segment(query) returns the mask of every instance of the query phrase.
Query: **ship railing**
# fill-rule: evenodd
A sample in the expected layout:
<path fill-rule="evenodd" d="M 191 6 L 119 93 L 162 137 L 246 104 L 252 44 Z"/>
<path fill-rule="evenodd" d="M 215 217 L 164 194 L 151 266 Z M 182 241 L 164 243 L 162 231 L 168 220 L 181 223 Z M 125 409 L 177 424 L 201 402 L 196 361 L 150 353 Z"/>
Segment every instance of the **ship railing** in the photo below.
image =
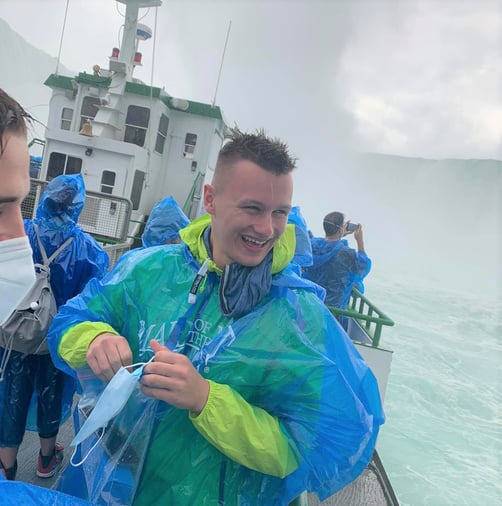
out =
<path fill-rule="evenodd" d="M 124 254 L 131 249 L 133 241 L 129 240 L 125 242 L 104 244 L 103 248 L 108 255 L 109 259 L 109 270 L 113 267 L 120 258 Z"/>
<path fill-rule="evenodd" d="M 375 306 L 371 301 L 360 292 L 354 288 L 351 293 L 347 309 L 341 309 L 330 306 L 329 309 L 333 315 L 342 321 L 351 319 L 358 323 L 365 335 L 371 347 L 375 348 L 379 347 L 383 327 L 388 326 L 394 326 L 394 321 L 390 318 L 382 311 Z"/>
<path fill-rule="evenodd" d="M 187 216 L 191 221 L 198 216 L 200 205 L 202 193 L 204 178 L 204 174 L 199 171 L 195 178 L 190 191 L 185 202 L 182 207 L 183 211 Z"/>

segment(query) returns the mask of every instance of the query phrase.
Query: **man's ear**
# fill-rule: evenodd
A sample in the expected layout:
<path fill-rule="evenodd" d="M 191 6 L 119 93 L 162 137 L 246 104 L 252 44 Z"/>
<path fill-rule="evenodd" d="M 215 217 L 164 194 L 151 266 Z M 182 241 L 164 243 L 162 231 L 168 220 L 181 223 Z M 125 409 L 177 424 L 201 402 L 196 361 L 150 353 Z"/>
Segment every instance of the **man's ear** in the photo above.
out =
<path fill-rule="evenodd" d="M 212 215 L 214 214 L 214 199 L 215 191 L 213 186 L 209 184 L 205 184 L 204 186 L 203 195 L 203 202 L 206 212 Z"/>

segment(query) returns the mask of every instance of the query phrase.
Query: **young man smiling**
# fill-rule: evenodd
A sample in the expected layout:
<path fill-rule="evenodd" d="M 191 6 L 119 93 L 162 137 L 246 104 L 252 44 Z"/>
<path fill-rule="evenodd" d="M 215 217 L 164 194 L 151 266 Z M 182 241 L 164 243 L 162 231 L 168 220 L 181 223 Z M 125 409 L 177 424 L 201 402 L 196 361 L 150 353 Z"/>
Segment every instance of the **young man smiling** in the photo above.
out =
<path fill-rule="evenodd" d="M 248 134 L 233 130 L 219 155 L 213 179 L 204 189 L 204 205 L 207 213 L 180 231 L 182 244 L 161 246 L 131 253 L 104 280 L 91 282 L 81 296 L 70 301 L 56 317 L 49 340 L 57 366 L 71 373 L 88 364 L 96 376 L 109 381 L 121 367 L 155 358 L 145 366 L 141 382 L 141 391 L 159 403 L 135 496 L 127 499 L 137 505 L 165 504 L 188 505 L 286 505 L 309 489 L 324 499 L 357 477 L 369 462 L 383 417 L 376 380 L 336 321 L 316 295 L 316 287 L 295 275 L 289 264 L 295 251 L 294 226 L 286 224 L 293 194 L 292 171 L 295 164 L 283 143 L 262 133 Z M 68 490 L 77 490 L 76 484 L 68 482 Z M 113 483 L 105 487 L 109 494 Z"/>

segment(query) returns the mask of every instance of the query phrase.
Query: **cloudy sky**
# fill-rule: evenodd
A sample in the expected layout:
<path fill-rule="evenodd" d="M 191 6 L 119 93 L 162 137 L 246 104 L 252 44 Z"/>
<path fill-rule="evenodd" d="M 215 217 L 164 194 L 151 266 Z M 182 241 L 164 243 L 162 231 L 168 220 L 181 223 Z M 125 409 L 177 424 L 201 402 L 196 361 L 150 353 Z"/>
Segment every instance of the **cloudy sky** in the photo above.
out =
<path fill-rule="evenodd" d="M 501 172 L 499 164 L 483 182 L 485 173 L 441 166 L 441 175 L 428 172 L 402 177 L 395 194 L 375 192 L 374 185 L 345 167 L 347 150 L 436 159 L 502 159 L 502 0 L 165 0 L 159 9 L 142 10 L 143 22 L 155 31 L 156 38 L 140 44 L 144 65 L 134 74 L 148 84 L 163 87 L 173 96 L 209 103 L 213 101 L 227 30 L 232 23 L 216 99 L 229 123 L 250 131 L 263 126 L 267 132 L 286 141 L 299 160 L 294 204 L 300 204 L 311 229 L 320 236 L 322 216 L 337 208 L 365 226 L 366 246 L 376 269 L 401 263 L 404 271 L 429 277 L 431 264 L 437 267 L 437 281 L 443 286 L 446 272 L 459 288 L 465 286 L 465 271 L 486 282 L 476 283 L 481 293 L 488 285 L 494 293 L 502 289 L 500 214 Z M 112 47 L 120 45 L 123 5 L 112 0 L 69 0 L 60 61 L 73 72 L 90 71 L 95 63 L 107 68 Z M 0 16 L 27 41 L 51 55 L 58 56 L 67 0 L 1 0 Z M 469 264 L 476 252 L 465 249 L 465 234 L 485 251 L 479 274 Z M 36 114 L 45 108 L 39 104 L 26 104 Z M 466 198 L 478 203 L 475 210 L 465 206 Z M 388 187 L 398 185 L 389 174 Z"/>
<path fill-rule="evenodd" d="M 273 133 L 286 138 L 298 149 L 300 159 L 306 144 L 327 142 L 359 150 L 432 158 L 502 158 L 502 0 L 164 0 L 155 20 L 155 9 L 151 9 L 142 21 L 156 30 L 153 84 L 165 87 L 170 94 L 207 102 L 213 101 L 220 62 L 229 23 L 231 28 L 217 99 L 230 121 L 246 128 L 264 126 Z M 80 71 L 84 64 L 89 71 L 95 62 L 105 67 L 112 47 L 118 45 L 123 5 L 111 0 L 70 0 L 60 60 L 70 69 Z M 58 53 L 67 0 L 2 0 L 1 17 L 30 42 L 54 56 Z M 152 81 L 152 62 L 153 40 L 142 44 L 145 65 L 136 75 L 148 83 Z"/>

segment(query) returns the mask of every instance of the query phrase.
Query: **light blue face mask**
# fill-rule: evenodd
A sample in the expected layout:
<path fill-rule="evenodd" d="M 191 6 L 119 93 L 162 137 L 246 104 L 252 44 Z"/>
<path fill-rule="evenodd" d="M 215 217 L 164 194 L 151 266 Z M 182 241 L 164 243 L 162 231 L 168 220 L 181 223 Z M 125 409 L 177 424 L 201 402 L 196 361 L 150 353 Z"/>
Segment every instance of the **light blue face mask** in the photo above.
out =
<path fill-rule="evenodd" d="M 133 364 L 127 368 L 121 367 L 113 377 L 104 390 L 98 399 L 94 408 L 70 444 L 75 447 L 70 463 L 76 467 L 84 463 L 89 455 L 104 435 L 106 426 L 110 420 L 118 415 L 124 407 L 133 392 L 143 373 L 143 369 L 148 362 Z M 87 454 L 80 462 L 74 464 L 73 459 L 76 452 L 76 447 L 99 429 L 101 429 L 100 437 Z M 139 367 L 131 373 L 126 369 Z"/>

